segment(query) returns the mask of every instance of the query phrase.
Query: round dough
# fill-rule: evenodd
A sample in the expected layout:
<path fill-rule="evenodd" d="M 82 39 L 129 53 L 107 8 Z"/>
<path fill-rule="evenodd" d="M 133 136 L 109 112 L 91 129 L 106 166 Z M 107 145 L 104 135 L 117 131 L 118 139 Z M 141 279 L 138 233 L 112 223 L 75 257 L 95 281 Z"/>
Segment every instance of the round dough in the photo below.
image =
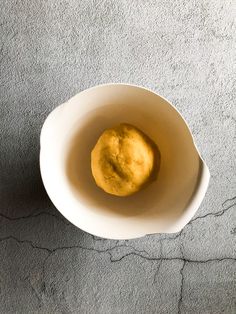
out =
<path fill-rule="evenodd" d="M 91 163 L 92 173 L 97 185 L 107 193 L 119 196 L 125 196 L 130 195 L 138 191 L 156 178 L 159 169 L 160 161 L 160 155 L 157 147 L 142 131 L 131 125 L 124 123 L 112 128 L 105 130 L 98 140 L 91 154 Z"/>

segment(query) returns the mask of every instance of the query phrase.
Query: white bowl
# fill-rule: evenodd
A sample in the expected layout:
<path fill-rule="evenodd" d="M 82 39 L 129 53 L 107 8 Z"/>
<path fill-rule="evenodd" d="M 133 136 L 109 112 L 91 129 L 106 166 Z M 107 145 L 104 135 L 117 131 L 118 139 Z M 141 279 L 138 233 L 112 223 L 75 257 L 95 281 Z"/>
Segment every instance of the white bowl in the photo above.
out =
<path fill-rule="evenodd" d="M 180 231 L 190 220 L 196 212 L 206 192 L 210 177 L 209 170 L 199 154 L 188 126 L 178 111 L 166 99 L 147 89 L 136 86 L 124 84 L 107 84 L 91 88 L 78 94 L 52 111 L 45 121 L 41 133 L 41 139 L 40 164 L 42 179 L 48 194 L 54 204 L 65 217 L 76 226 L 94 235 L 106 238 L 119 239 L 127 239 L 139 237 L 153 233 L 172 233 Z M 107 194 L 97 187 L 91 173 L 90 162 L 90 153 L 101 133 L 106 129 L 123 122 L 130 123 L 144 131 L 159 147 L 161 154 L 161 165 L 158 179 L 142 191 L 129 197 L 121 198 Z"/>

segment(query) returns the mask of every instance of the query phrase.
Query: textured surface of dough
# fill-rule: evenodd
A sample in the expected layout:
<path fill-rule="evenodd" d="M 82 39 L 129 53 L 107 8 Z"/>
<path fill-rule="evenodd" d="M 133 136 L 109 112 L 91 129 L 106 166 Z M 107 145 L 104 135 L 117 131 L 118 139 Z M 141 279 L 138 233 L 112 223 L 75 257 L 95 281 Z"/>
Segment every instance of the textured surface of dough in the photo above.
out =
<path fill-rule="evenodd" d="M 135 127 L 124 123 L 112 128 L 105 130 L 98 140 L 91 154 L 91 163 L 92 173 L 97 185 L 102 188 L 105 192 L 119 196 L 125 196 L 130 195 L 138 191 L 156 178 L 159 167 L 160 157 L 158 149 L 154 143 L 141 131 Z"/>

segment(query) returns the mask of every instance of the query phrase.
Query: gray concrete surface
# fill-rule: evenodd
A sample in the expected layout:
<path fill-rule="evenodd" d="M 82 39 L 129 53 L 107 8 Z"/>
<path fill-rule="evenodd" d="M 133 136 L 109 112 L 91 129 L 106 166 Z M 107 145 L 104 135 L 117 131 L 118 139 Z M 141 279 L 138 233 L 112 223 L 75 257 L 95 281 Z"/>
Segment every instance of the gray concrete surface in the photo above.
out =
<path fill-rule="evenodd" d="M 235 46 L 236 42 L 235 1 L 207 0 L 196 1 L 110 0 L 95 1 L 17 0 L 0 0 L 0 212 L 0 313 L 138 313 L 213 313 L 236 314 L 236 87 L 236 59 Z M 212 177 L 207 195 L 195 217 L 180 233 L 171 235 L 154 235 L 129 241 L 112 241 L 94 237 L 77 229 L 62 217 L 48 199 L 41 182 L 38 163 L 40 127 L 50 111 L 79 91 L 91 86 L 106 82 L 127 82 L 146 86 L 158 92 L 172 101 L 188 121 L 200 150 L 210 168 Z"/>

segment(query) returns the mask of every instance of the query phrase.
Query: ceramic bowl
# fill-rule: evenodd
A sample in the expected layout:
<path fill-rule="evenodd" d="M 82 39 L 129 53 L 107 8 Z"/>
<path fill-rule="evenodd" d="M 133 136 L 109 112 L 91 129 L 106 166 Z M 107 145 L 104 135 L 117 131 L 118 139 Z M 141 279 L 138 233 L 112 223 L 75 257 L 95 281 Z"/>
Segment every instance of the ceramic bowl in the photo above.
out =
<path fill-rule="evenodd" d="M 204 196 L 208 186 L 210 176 L 208 168 L 199 153 L 189 128 L 181 115 L 172 104 L 155 92 L 136 86 L 124 84 L 107 84 L 94 87 L 79 93 L 68 101 L 58 107 L 49 114 L 42 128 L 40 142 L 41 146 L 40 155 L 40 166 L 43 182 L 50 198 L 59 211 L 74 225 L 94 235 L 106 238 L 117 239 L 130 239 L 154 233 L 172 233 L 179 232 L 190 220 L 196 212 Z M 147 134 L 159 147 L 161 154 L 161 165 L 158 179 L 141 191 L 131 196 L 125 197 L 118 197 L 107 194 L 97 187 L 91 173 L 90 160 L 91 151 L 102 132 L 106 129 L 123 122 L 132 124 Z"/>

